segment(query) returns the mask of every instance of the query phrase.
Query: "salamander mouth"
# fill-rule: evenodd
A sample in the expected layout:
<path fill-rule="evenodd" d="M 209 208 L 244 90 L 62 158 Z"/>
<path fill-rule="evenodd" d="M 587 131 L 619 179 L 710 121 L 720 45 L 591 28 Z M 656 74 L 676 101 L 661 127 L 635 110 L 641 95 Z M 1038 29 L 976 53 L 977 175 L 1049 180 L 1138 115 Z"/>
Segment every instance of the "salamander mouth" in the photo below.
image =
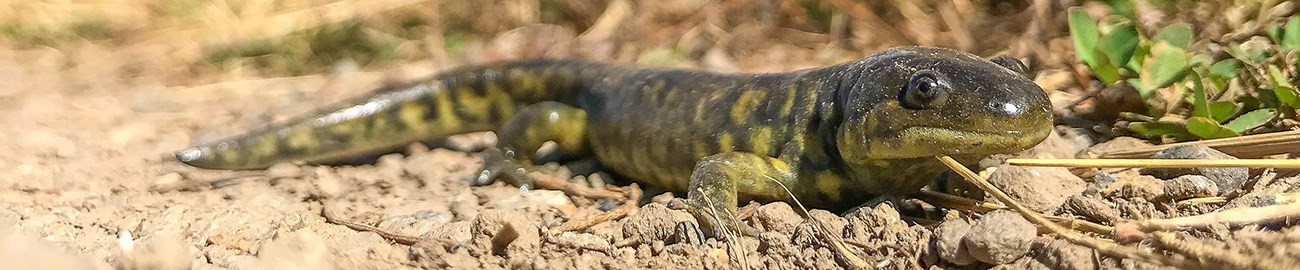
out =
<path fill-rule="evenodd" d="M 968 130 L 922 126 L 910 127 L 894 132 L 883 134 L 868 142 L 868 154 L 874 158 L 911 158 L 942 155 L 984 155 L 1016 153 L 1032 147 L 1045 139 L 1050 132 L 1050 125 L 1045 125 L 1039 128 L 1033 128 L 1014 130 Z"/>

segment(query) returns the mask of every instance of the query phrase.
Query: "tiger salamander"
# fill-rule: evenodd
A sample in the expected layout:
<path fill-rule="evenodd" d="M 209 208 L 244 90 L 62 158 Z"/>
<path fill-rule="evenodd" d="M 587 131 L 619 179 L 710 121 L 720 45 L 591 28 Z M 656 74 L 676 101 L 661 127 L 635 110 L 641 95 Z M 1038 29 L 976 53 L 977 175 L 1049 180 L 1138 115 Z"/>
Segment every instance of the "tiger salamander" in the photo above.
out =
<path fill-rule="evenodd" d="M 738 200 L 789 200 L 784 185 L 804 204 L 823 207 L 852 206 L 882 194 L 904 195 L 916 191 L 947 169 L 933 157 L 946 154 L 968 163 L 991 154 L 1018 152 L 1038 144 L 1049 134 L 1052 120 L 1046 93 L 1025 75 L 1024 64 L 1006 55 L 988 59 L 945 48 L 904 47 L 887 50 L 860 60 L 825 67 L 771 74 L 734 74 L 676 69 L 643 68 L 575 60 L 533 60 L 460 67 L 438 74 L 427 80 L 385 87 L 368 96 L 342 102 L 289 121 L 176 152 L 178 160 L 196 167 L 215 169 L 262 169 L 281 162 L 319 163 L 462 133 L 496 130 L 500 143 L 489 151 L 487 175 L 520 178 L 519 169 L 531 165 L 541 144 L 551 140 L 561 153 L 593 156 L 609 169 L 630 179 L 686 192 L 690 208 L 707 229 L 718 223 L 703 212 L 706 207 L 734 214 Z"/>

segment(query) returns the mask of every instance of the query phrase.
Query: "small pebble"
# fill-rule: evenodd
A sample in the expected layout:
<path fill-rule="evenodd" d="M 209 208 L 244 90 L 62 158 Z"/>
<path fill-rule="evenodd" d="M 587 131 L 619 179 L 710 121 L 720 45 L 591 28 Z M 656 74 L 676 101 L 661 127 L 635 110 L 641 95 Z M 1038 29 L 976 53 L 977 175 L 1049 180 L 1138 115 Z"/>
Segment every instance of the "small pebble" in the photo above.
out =
<path fill-rule="evenodd" d="M 1084 191 L 1086 183 L 1067 169 L 1056 167 L 1028 167 L 1003 165 L 990 175 L 989 182 L 1001 189 L 1013 198 L 1032 210 L 1043 212 L 1049 212 L 1058 208 L 1069 196 L 1079 194 Z"/>
<path fill-rule="evenodd" d="M 1118 137 L 1109 141 L 1094 145 L 1080 152 L 1076 156 L 1076 158 L 1096 158 L 1105 153 L 1117 151 L 1151 146 L 1152 144 L 1144 140 L 1132 137 Z"/>
<path fill-rule="evenodd" d="M 541 244 L 540 232 L 537 226 L 530 220 L 517 218 L 523 214 L 516 211 L 494 210 L 483 210 L 473 221 L 473 244 L 482 247 L 490 247 L 494 255 L 511 257 L 518 256 L 526 256 L 538 252 Z"/>
<path fill-rule="evenodd" d="M 956 265 L 970 265 L 976 261 L 974 257 L 970 255 L 962 241 L 971 229 L 971 225 L 966 220 L 959 218 L 954 219 L 946 220 L 939 224 L 934 230 L 935 237 L 934 247 L 937 251 L 940 258 Z"/>
<path fill-rule="evenodd" d="M 1088 183 L 1083 194 L 1088 195 L 1094 195 L 1099 194 L 1099 192 L 1107 186 L 1115 182 L 1119 181 L 1119 177 L 1114 174 L 1102 172 L 1097 174 L 1092 177 L 1092 181 Z"/>
<path fill-rule="evenodd" d="M 1035 244 L 1035 261 L 1044 263 L 1047 268 L 1051 269 L 1074 270 L 1087 270 L 1098 269 L 1096 252 L 1089 248 L 1073 244 L 1065 240 L 1040 237 Z"/>
<path fill-rule="evenodd" d="M 634 213 L 623 220 L 622 226 L 623 237 L 638 243 L 650 243 L 657 240 L 662 241 L 666 241 L 674 236 L 678 221 L 695 222 L 695 218 L 683 211 L 671 210 L 661 204 L 647 204 L 639 210 Z"/>
<path fill-rule="evenodd" d="M 1158 197 L 1163 195 L 1164 182 L 1149 175 L 1139 175 L 1122 179 L 1105 187 L 1100 193 L 1108 197 L 1133 198 L 1141 198 L 1147 201 L 1150 201 Z"/>
<path fill-rule="evenodd" d="M 1218 188 L 1218 195 L 1224 195 L 1241 188 L 1249 177 L 1249 168 L 1233 167 L 1224 168 L 1218 167 L 1202 167 L 1200 168 L 1151 168 L 1142 170 L 1144 174 L 1149 174 L 1162 179 L 1172 179 L 1184 175 L 1202 175 L 1213 181 Z M 1197 145 L 1182 145 L 1168 148 L 1158 152 L 1151 157 L 1155 159 L 1205 159 L 1212 160 L 1233 159 L 1237 158 L 1208 147 Z"/>
<path fill-rule="evenodd" d="M 762 227 L 770 230 L 785 233 L 792 233 L 794 230 L 804 219 L 787 204 L 782 202 L 764 204 L 758 208 L 755 218 Z"/>
<path fill-rule="evenodd" d="M 1213 181 L 1206 177 L 1201 175 L 1183 175 L 1166 182 L 1164 186 L 1164 197 L 1169 200 L 1180 200 L 1192 198 L 1209 197 L 1219 194 L 1218 186 Z"/>
<path fill-rule="evenodd" d="M 1036 236 L 1036 228 L 1017 213 L 1005 210 L 998 210 L 986 214 L 974 224 L 964 239 L 963 243 L 966 247 L 968 252 L 976 259 L 983 262 L 993 264 L 1003 264 L 1010 263 L 1024 256 L 1028 253 L 1030 245 Z"/>
<path fill-rule="evenodd" d="M 1119 211 L 1109 204 L 1099 199 L 1092 197 L 1080 195 L 1070 196 L 1064 206 L 1066 211 L 1083 217 L 1090 221 L 1102 223 L 1109 223 L 1119 219 Z"/>

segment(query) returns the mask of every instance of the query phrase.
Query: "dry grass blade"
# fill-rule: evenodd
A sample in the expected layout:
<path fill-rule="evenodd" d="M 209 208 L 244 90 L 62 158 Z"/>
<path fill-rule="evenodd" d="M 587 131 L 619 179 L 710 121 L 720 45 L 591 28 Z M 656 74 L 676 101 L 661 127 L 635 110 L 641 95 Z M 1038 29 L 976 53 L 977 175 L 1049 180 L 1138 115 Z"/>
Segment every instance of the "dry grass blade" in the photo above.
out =
<path fill-rule="evenodd" d="M 705 204 L 709 206 L 707 209 L 709 213 L 718 223 L 714 223 L 713 229 L 717 235 L 722 237 L 726 240 L 728 248 L 728 252 L 736 251 L 733 255 L 739 254 L 739 256 L 744 257 L 743 250 L 743 244 L 740 243 L 740 235 L 742 230 L 739 225 L 735 220 L 736 218 L 733 214 L 717 210 L 712 200 L 707 196 L 701 196 Z M 731 214 L 732 224 L 720 224 L 725 220 L 720 216 L 724 214 Z M 749 269 L 748 264 L 740 259 L 737 259 L 737 263 L 741 265 L 741 269 Z"/>
<path fill-rule="evenodd" d="M 866 260 L 858 256 L 849 250 L 844 240 L 834 234 L 831 234 L 829 229 L 823 224 L 812 217 L 807 209 L 787 186 L 783 183 L 772 177 L 768 177 L 769 180 L 775 183 L 783 189 L 800 210 L 809 220 L 814 226 L 820 234 L 829 239 L 834 249 L 838 253 L 856 269 L 876 269 L 875 265 L 867 262 Z"/>
<path fill-rule="evenodd" d="M 617 219 L 628 215 L 638 208 L 638 204 L 642 197 L 643 193 L 637 184 L 634 183 L 624 189 L 627 194 L 627 199 L 623 204 L 613 210 L 603 213 L 595 215 L 579 220 L 570 220 L 557 228 L 553 234 L 557 234 L 560 232 L 582 230 L 601 223 Z"/>
<path fill-rule="evenodd" d="M 623 197 L 623 194 L 617 191 L 593 188 L 587 186 L 581 183 L 572 182 L 538 172 L 529 172 L 527 175 L 537 187 L 545 189 L 558 190 L 570 195 L 595 199 L 615 199 Z"/>
<path fill-rule="evenodd" d="M 437 241 L 448 246 L 456 244 L 452 241 L 443 239 L 431 238 L 426 238 L 401 234 L 384 230 L 375 226 L 351 220 L 345 219 L 337 215 L 334 210 L 334 204 L 329 202 L 322 202 L 322 215 L 326 220 L 326 222 L 344 226 L 357 231 L 373 232 L 388 240 L 405 245 L 414 245 L 420 242 L 429 241 Z"/>
<path fill-rule="evenodd" d="M 1300 168 L 1300 160 L 1292 159 L 1235 159 L 1213 160 L 1185 159 L 1008 159 L 1006 164 L 1018 166 L 1077 167 L 1110 168 L 1192 168 L 1215 167 L 1238 167 L 1261 168 L 1282 168 L 1293 169 Z"/>
<path fill-rule="evenodd" d="M 1217 261 L 1227 264 L 1227 267 L 1220 267 L 1223 269 L 1262 269 L 1276 270 L 1287 269 L 1279 265 L 1275 261 L 1263 259 L 1253 259 L 1244 254 L 1233 252 L 1217 247 L 1213 247 L 1180 240 L 1172 233 L 1163 232 L 1155 234 L 1155 239 L 1157 243 L 1166 248 L 1198 258 L 1212 258 Z"/>
<path fill-rule="evenodd" d="M 1202 228 L 1218 224 L 1224 224 L 1232 226 L 1282 222 L 1293 222 L 1300 221 L 1300 203 L 1287 204 L 1258 207 L 1229 209 L 1224 211 L 1192 216 L 1163 219 L 1152 219 L 1120 224 L 1116 228 L 1116 235 L 1122 238 L 1142 238 L 1145 233 L 1164 230 L 1171 230 L 1187 228 Z"/>
<path fill-rule="evenodd" d="M 1070 242 L 1094 249 L 1101 253 L 1122 258 L 1130 258 L 1163 265 L 1189 269 L 1196 269 L 1209 268 L 1209 265 L 1203 265 L 1199 262 L 1176 256 L 1163 256 L 1148 251 L 1126 246 L 1122 246 L 1114 243 L 1086 236 L 1058 225 L 1044 218 L 1039 214 L 1025 207 L 1017 202 L 1008 195 L 974 172 L 947 156 L 938 156 L 937 158 L 948 167 L 962 176 L 1023 216 L 1032 223 L 1046 228 Z"/>
<path fill-rule="evenodd" d="M 995 203 L 979 201 L 963 197 L 937 192 L 924 190 L 917 194 L 918 198 L 943 207 L 957 209 L 964 209 L 984 213 L 994 210 L 1007 208 L 1006 206 Z M 1110 234 L 1115 229 L 1112 227 L 1083 220 L 1062 217 L 1043 215 L 1039 214 L 1043 217 L 1056 223 L 1061 226 L 1072 229 L 1079 229 L 1090 233 L 1101 234 Z"/>
<path fill-rule="evenodd" d="M 1249 135 L 1237 137 L 1207 140 L 1152 146 L 1110 152 L 1100 153 L 1099 158 L 1136 158 L 1149 157 L 1154 153 L 1169 147 L 1188 145 L 1200 145 L 1210 147 L 1236 157 L 1247 158 L 1256 158 L 1271 155 L 1300 152 L 1300 130 Z"/>

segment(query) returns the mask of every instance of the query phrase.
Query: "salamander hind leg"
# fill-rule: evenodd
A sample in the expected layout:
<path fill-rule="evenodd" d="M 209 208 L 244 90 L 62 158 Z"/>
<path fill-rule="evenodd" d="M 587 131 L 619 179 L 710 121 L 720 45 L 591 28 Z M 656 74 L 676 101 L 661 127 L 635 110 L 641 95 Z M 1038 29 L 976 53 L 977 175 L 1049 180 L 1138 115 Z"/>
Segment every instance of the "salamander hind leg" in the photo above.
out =
<path fill-rule="evenodd" d="M 738 199 L 742 197 L 783 200 L 790 196 L 786 188 L 795 190 L 796 172 L 786 162 L 776 158 L 743 152 L 729 152 L 708 156 L 697 162 L 690 179 L 687 202 L 688 209 L 712 235 L 717 236 L 736 231 L 746 235 L 757 235 L 755 230 L 735 218 Z"/>
<path fill-rule="evenodd" d="M 586 113 L 581 109 L 558 102 L 547 101 L 525 107 L 501 127 L 498 133 L 498 146 L 485 151 L 485 168 L 475 184 L 486 184 L 500 177 L 518 186 L 531 186 L 529 179 L 525 176 L 536 157 L 536 153 L 546 141 L 555 142 L 559 152 L 572 155 L 581 155 L 589 152 L 586 137 Z"/>

